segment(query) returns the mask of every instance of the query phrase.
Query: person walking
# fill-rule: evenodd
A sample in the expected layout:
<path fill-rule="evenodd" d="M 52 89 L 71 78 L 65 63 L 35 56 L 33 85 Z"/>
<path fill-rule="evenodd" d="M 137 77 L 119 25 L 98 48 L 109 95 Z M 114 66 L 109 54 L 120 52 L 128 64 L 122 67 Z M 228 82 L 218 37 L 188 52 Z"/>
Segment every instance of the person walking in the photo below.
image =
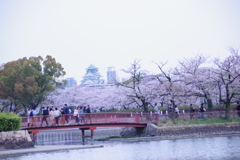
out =
<path fill-rule="evenodd" d="M 192 105 L 191 103 L 190 106 L 189 110 L 190 114 L 190 119 L 194 119 L 194 114 L 195 110 Z"/>
<path fill-rule="evenodd" d="M 52 108 L 50 108 L 49 114 L 51 126 L 54 126 L 55 125 L 54 118 L 55 120 L 54 112 Z"/>
<path fill-rule="evenodd" d="M 236 110 L 237 108 L 237 113 L 240 118 L 240 103 L 238 101 L 237 103 L 237 107 Z"/>
<path fill-rule="evenodd" d="M 65 120 L 68 125 L 69 123 L 69 109 L 67 105 L 68 104 L 65 104 L 63 109 L 64 113 Z"/>
<path fill-rule="evenodd" d="M 35 115 L 36 117 L 36 112 L 34 108 L 32 108 L 30 114 L 31 123 L 30 126 L 36 127 L 36 118 Z"/>
<path fill-rule="evenodd" d="M 158 114 L 158 107 L 156 102 L 154 105 L 154 113 L 157 114 Z"/>
<path fill-rule="evenodd" d="M 88 107 L 86 110 L 86 124 L 89 119 L 91 124 L 91 109 L 89 104 Z"/>
<path fill-rule="evenodd" d="M 78 111 L 77 107 L 74 107 L 74 111 L 73 115 L 75 118 L 75 122 L 77 125 L 78 121 Z"/>
<path fill-rule="evenodd" d="M 177 104 L 175 107 L 175 118 L 178 118 L 179 116 L 179 110 Z"/>
<path fill-rule="evenodd" d="M 173 110 L 172 106 L 169 106 L 168 111 L 168 117 L 171 118 L 172 114 L 172 110 Z"/>
<path fill-rule="evenodd" d="M 64 125 L 65 123 L 65 117 L 63 108 L 61 108 L 60 111 L 61 114 L 60 119 L 60 125 Z"/>
<path fill-rule="evenodd" d="M 79 110 L 79 121 L 80 123 L 84 123 L 84 110 L 82 106 L 81 106 Z"/>
<path fill-rule="evenodd" d="M 154 106 L 154 113 L 156 117 L 154 118 L 157 119 L 157 114 L 159 113 L 157 103 L 155 103 Z"/>
<path fill-rule="evenodd" d="M 54 113 L 54 117 L 56 126 L 59 126 L 59 122 L 60 112 L 57 107 L 56 109 L 55 107 Z"/>
<path fill-rule="evenodd" d="M 41 126 L 40 124 L 41 128 L 43 124 L 43 121 L 45 121 L 47 126 L 48 126 L 48 122 L 47 119 L 49 115 L 49 110 L 47 109 L 44 108 L 46 107 L 42 107 L 42 117 Z"/>
<path fill-rule="evenodd" d="M 199 109 L 200 115 L 200 119 L 204 119 L 204 112 L 206 111 L 203 105 L 203 103 L 202 103 Z"/>

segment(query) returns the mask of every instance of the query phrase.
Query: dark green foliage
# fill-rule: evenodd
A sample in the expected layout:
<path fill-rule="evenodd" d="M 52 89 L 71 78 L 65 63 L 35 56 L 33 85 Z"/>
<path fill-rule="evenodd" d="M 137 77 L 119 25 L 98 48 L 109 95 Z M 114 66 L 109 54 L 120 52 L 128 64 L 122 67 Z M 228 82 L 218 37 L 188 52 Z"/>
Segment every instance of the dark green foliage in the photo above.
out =
<path fill-rule="evenodd" d="M 66 81 L 62 81 L 58 80 L 58 78 L 65 75 L 64 69 L 60 63 L 56 62 L 56 60 L 50 56 L 47 56 L 45 60 L 41 56 L 37 57 L 30 57 L 29 59 L 25 57 L 16 61 L 9 62 L 0 66 L 0 99 L 8 100 L 8 101 L 12 102 L 16 105 L 22 105 L 25 109 L 30 108 L 36 108 L 40 103 L 44 101 L 47 96 L 50 92 L 54 91 L 57 86 L 65 85 Z"/>
<path fill-rule="evenodd" d="M 0 132 L 5 131 L 15 131 L 20 130 L 21 120 L 21 118 L 17 115 L 10 112 L 11 113 L 0 113 Z"/>

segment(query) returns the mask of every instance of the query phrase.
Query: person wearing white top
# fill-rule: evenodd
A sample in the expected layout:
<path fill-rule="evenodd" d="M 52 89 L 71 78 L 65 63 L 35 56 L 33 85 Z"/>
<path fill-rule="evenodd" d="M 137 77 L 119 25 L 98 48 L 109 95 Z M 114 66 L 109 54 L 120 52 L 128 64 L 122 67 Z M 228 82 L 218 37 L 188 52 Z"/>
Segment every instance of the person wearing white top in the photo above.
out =
<path fill-rule="evenodd" d="M 177 118 L 179 115 L 179 110 L 177 106 L 175 106 L 175 117 Z"/>
<path fill-rule="evenodd" d="M 54 122 L 54 115 L 55 117 L 54 112 L 52 108 L 50 108 L 49 117 L 50 115 L 50 122 L 52 123 L 52 127 L 55 123 Z"/>
<path fill-rule="evenodd" d="M 60 111 L 59 112 L 58 108 L 55 108 L 54 112 L 55 122 L 57 126 L 59 125 L 59 121 Z"/>
<path fill-rule="evenodd" d="M 154 108 L 154 113 L 157 114 L 158 114 L 158 107 L 156 102 Z"/>
<path fill-rule="evenodd" d="M 76 107 L 74 107 L 74 111 L 73 115 L 75 118 L 75 123 L 78 123 L 79 119 L 78 121 L 78 108 Z"/>

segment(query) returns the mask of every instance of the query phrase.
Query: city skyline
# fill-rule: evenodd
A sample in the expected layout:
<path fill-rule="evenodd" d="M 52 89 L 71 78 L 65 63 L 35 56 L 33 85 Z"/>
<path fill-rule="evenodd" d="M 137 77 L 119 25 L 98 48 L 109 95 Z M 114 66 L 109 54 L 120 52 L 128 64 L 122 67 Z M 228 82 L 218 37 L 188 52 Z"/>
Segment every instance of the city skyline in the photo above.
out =
<path fill-rule="evenodd" d="M 147 70 L 152 74 L 159 73 L 159 69 L 153 62 L 159 63 L 168 61 L 168 67 L 175 67 L 178 61 L 182 59 L 191 57 L 195 54 L 200 53 L 213 57 L 218 57 L 225 58 L 229 53 L 227 49 L 230 46 L 240 48 L 240 20 L 238 16 L 240 13 L 239 7 L 240 1 L 236 0 L 194 0 L 196 1 L 184 0 L 178 1 L 154 0 L 149 2 L 140 0 L 120 1 L 103 0 L 83 1 L 72 0 L 68 1 L 59 0 L 41 1 L 33 1 L 29 0 L 21 1 L 16 1 L 0 0 L 0 65 L 23 57 L 40 56 L 44 58 L 49 55 L 55 58 L 57 62 L 61 63 L 67 74 L 64 78 L 74 77 L 79 83 L 85 73 L 85 68 L 92 64 L 96 65 L 99 69 L 99 73 L 107 80 L 107 67 L 115 67 L 118 77 L 124 78 L 128 76 L 120 69 L 127 69 L 135 59 L 141 59 L 141 70 Z"/>

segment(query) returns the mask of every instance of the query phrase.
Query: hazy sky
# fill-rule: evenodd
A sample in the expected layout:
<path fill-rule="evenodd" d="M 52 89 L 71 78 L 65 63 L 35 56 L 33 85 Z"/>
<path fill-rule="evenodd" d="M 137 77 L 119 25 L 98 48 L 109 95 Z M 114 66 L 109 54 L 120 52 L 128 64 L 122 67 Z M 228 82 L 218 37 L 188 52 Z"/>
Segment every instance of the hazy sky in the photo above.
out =
<path fill-rule="evenodd" d="M 120 77 L 124 76 L 120 69 L 129 67 L 131 62 L 135 59 L 141 59 L 143 69 L 149 70 L 153 73 L 157 73 L 158 69 L 151 61 L 160 62 L 168 60 L 170 65 L 176 64 L 177 60 L 191 56 L 195 53 L 203 53 L 212 57 L 224 57 L 228 55 L 227 46 L 240 47 L 240 0 L 63 0 L 0 0 L 0 64 L 6 63 L 23 57 L 38 56 L 46 57 L 46 55 L 50 55 L 63 65 L 67 74 L 65 77 L 76 77 L 78 84 L 85 72 L 85 68 L 92 64 L 98 67 L 101 74 L 106 77 L 107 67 L 115 66 Z"/>

